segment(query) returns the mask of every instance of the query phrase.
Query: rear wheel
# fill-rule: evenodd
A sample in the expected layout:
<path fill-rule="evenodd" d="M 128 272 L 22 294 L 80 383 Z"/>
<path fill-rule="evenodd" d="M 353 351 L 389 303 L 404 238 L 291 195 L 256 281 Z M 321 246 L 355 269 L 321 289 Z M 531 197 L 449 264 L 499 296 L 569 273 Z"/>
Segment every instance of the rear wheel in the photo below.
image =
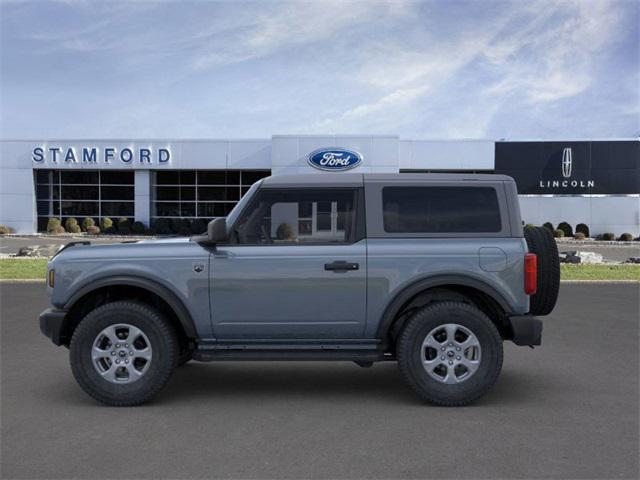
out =
<path fill-rule="evenodd" d="M 554 309 L 558 296 L 560 284 L 560 267 L 559 256 L 556 242 L 551 233 L 547 228 L 541 227 L 528 227 L 523 230 L 529 251 L 537 255 L 537 290 L 535 294 L 530 297 L 530 313 L 533 315 L 548 315 Z"/>
<path fill-rule="evenodd" d="M 486 315 L 473 306 L 460 302 L 443 302 L 423 307 L 409 319 L 397 341 L 397 352 L 399 368 L 408 384 L 425 400 L 436 405 L 451 406 L 463 406 L 483 396 L 493 385 L 497 379 L 501 369 L 503 356 L 502 340 L 496 327 Z"/>
<path fill-rule="evenodd" d="M 85 392 L 99 401 L 112 406 L 130 406 L 140 404 L 148 400 L 161 390 L 168 381 L 177 361 L 178 345 L 173 328 L 160 312 L 145 304 L 127 301 L 118 301 L 101 306 L 91 312 L 80 322 L 73 335 L 70 346 L 70 360 L 73 373 L 78 383 Z"/>

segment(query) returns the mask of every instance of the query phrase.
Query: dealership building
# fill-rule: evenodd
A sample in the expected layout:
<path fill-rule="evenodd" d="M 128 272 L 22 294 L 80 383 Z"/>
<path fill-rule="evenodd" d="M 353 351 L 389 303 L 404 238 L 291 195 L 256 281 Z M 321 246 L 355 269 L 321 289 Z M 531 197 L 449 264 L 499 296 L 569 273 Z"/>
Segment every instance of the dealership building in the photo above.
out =
<path fill-rule="evenodd" d="M 274 135 L 271 139 L 207 140 L 6 140 L 0 142 L 0 223 L 26 235 L 45 230 L 49 218 L 92 217 L 98 222 L 104 217 L 117 218 L 126 217 L 148 225 L 158 218 L 208 219 L 226 215 L 253 183 L 265 176 L 287 174 L 324 174 L 328 170 L 374 173 L 407 172 L 421 173 L 454 172 L 507 174 L 517 181 L 524 222 L 533 224 L 569 222 L 573 226 L 579 223 L 587 223 L 593 236 L 604 232 L 640 234 L 640 143 L 639 139 L 559 141 L 501 141 L 481 140 L 439 141 L 407 140 L 391 135 Z"/>

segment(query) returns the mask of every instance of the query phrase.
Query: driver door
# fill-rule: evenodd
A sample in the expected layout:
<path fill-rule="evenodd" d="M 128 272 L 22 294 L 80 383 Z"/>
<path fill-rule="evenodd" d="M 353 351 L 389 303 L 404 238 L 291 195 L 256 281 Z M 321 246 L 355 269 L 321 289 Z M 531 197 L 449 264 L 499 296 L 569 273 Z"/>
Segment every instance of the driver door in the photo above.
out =
<path fill-rule="evenodd" d="M 211 279 L 212 319 L 215 338 L 223 339 L 310 339 L 345 339 L 362 337 L 365 326 L 366 302 L 366 241 L 364 234 L 362 188 L 264 188 L 259 191 L 231 228 L 231 244 L 218 245 L 212 259 Z"/>

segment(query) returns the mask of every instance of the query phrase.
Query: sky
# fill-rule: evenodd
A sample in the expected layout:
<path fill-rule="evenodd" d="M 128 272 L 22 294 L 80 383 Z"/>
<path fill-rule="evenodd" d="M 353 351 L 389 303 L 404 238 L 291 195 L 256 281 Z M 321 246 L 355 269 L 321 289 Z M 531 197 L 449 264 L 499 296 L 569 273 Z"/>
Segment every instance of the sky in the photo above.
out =
<path fill-rule="evenodd" d="M 640 1 L 469 1 L 390 2 L 367 1 L 263 2 L 33 1 L 0 0 L 1 110 L 0 136 L 4 139 L 163 138 L 268 138 L 276 134 L 394 134 L 406 139 L 567 139 L 639 137 L 640 129 Z"/>

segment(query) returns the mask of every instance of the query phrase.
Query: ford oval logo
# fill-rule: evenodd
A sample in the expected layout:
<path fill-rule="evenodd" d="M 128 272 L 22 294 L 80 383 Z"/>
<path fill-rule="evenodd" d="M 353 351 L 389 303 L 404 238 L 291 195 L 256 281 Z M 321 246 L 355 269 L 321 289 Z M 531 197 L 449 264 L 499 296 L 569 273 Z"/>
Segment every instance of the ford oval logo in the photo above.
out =
<path fill-rule="evenodd" d="M 323 148 L 311 152 L 308 157 L 308 163 L 315 168 L 327 171 L 341 171 L 351 169 L 359 165 L 362 161 L 362 155 L 358 152 L 342 148 Z"/>

